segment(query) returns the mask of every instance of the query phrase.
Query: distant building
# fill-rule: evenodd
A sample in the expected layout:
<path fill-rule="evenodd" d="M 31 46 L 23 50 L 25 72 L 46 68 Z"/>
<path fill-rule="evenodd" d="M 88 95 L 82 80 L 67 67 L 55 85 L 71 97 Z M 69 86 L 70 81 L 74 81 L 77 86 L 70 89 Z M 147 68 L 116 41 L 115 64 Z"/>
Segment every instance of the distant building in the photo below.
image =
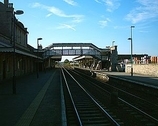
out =
<path fill-rule="evenodd" d="M 133 61 L 133 63 L 136 64 L 148 63 L 150 58 L 149 58 L 148 54 L 134 54 L 132 55 Z M 122 62 L 126 64 L 131 63 L 131 54 L 119 54 L 118 57 L 118 62 L 121 63 Z"/>
<path fill-rule="evenodd" d="M 158 56 L 151 56 L 150 59 L 150 61 L 148 62 L 153 63 L 158 63 Z"/>

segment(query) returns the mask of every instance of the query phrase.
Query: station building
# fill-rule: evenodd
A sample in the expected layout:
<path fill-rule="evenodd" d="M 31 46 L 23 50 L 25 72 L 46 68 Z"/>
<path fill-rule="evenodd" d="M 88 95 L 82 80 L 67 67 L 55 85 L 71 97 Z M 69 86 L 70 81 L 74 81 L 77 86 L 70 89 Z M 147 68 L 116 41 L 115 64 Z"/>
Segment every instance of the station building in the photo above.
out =
<path fill-rule="evenodd" d="M 10 78 L 12 78 L 15 69 L 15 72 L 16 76 L 20 76 L 22 75 L 31 73 L 36 71 L 36 66 L 38 57 L 34 51 L 34 48 L 27 43 L 28 42 L 27 37 L 28 39 L 28 32 L 27 30 L 21 22 L 17 20 L 15 16 L 16 14 L 14 11 L 13 4 L 8 1 L 9 0 L 4 0 L 4 3 L 0 2 L 0 81 L 3 80 Z"/>

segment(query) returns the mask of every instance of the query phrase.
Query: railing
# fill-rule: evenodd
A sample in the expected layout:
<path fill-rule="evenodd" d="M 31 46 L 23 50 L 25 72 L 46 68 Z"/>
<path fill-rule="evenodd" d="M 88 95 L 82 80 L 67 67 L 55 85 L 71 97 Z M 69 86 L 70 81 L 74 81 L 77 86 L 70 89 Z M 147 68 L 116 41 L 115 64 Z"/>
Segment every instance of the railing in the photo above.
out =
<path fill-rule="evenodd" d="M 67 56 L 82 55 L 87 55 L 96 56 L 94 57 L 100 58 L 101 57 L 100 54 L 101 56 L 100 52 L 96 51 L 98 50 L 88 49 L 54 49 L 52 50 L 47 50 L 43 53 L 43 57 L 46 58 L 50 56 L 56 56 L 60 55 Z"/>

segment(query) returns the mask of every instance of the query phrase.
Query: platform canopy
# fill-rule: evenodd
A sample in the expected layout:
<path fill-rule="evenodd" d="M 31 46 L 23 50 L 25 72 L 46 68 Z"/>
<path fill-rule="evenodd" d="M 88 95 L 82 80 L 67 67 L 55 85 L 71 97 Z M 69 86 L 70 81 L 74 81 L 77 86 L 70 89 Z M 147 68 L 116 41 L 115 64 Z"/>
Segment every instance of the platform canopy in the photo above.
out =
<path fill-rule="evenodd" d="M 93 59 L 93 57 L 91 56 L 79 56 L 72 59 L 75 61 L 83 59 Z"/>

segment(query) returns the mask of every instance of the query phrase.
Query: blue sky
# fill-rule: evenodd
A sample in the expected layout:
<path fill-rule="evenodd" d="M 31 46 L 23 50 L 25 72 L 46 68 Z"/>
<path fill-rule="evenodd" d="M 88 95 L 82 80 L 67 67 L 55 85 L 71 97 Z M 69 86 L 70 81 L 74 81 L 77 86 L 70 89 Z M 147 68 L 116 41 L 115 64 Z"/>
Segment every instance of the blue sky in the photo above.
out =
<path fill-rule="evenodd" d="M 34 47 L 37 47 L 36 41 L 38 37 L 42 37 L 44 39 L 39 42 L 45 47 L 53 43 L 87 43 L 92 43 L 101 48 L 112 45 L 112 41 L 116 41 L 114 44 L 118 46 L 118 54 L 130 54 L 130 41 L 126 39 L 130 38 L 130 26 L 134 24 L 133 33 L 133 54 L 147 54 L 153 56 L 158 56 L 158 0 L 10 0 L 9 2 L 14 4 L 15 10 L 22 9 L 24 12 L 24 14 L 16 17 L 21 21 L 28 30 L 29 33 L 28 38 L 28 43 Z M 0 1 L 3 2 L 3 0 Z"/>

